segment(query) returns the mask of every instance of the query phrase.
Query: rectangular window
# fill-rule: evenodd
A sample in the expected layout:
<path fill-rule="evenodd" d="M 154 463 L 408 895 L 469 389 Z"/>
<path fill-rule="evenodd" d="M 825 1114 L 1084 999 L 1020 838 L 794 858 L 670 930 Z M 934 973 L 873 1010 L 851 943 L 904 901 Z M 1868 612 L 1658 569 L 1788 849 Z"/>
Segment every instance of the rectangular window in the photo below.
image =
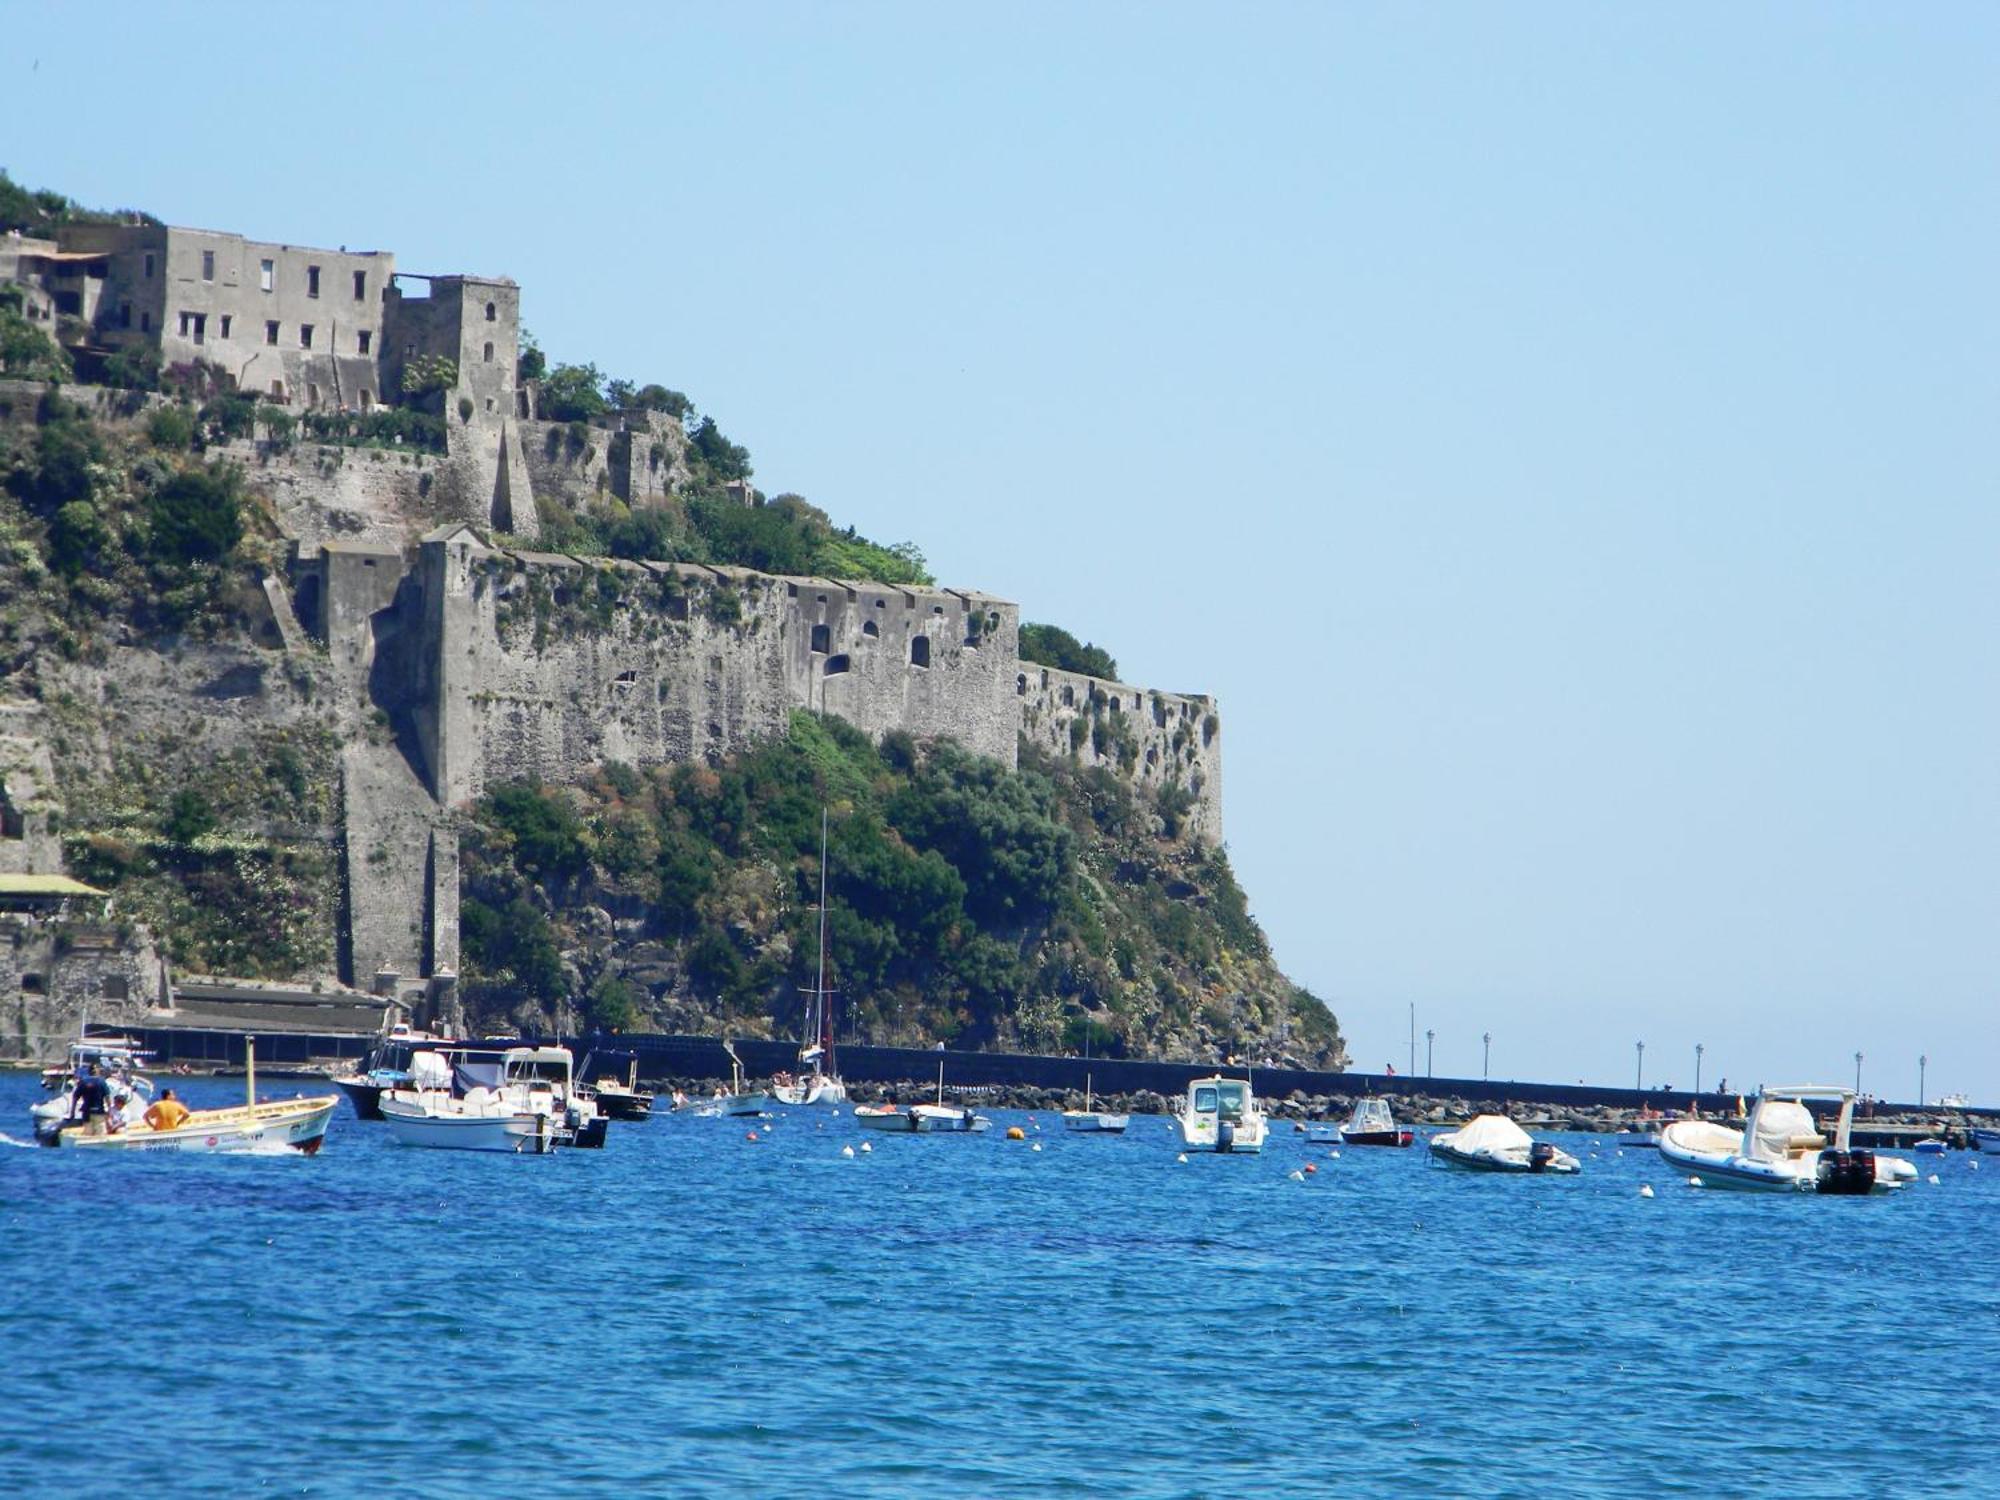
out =
<path fill-rule="evenodd" d="M 179 313 L 179 335 L 184 338 L 189 336 L 192 328 L 193 314 L 185 309 Z"/>
<path fill-rule="evenodd" d="M 231 335 L 232 315 L 228 314 L 221 314 L 220 319 L 219 337 L 225 340 L 229 339 Z"/>
<path fill-rule="evenodd" d="M 307 293 L 310 298 L 317 298 L 320 294 L 320 266 L 308 266 L 307 275 Z"/>
<path fill-rule="evenodd" d="M 202 280 L 212 282 L 215 277 L 215 253 L 211 250 L 203 250 L 202 255 Z"/>
<path fill-rule="evenodd" d="M 268 293 L 273 291 L 275 278 L 275 262 L 267 258 L 260 261 L 260 286 L 261 290 Z"/>
<path fill-rule="evenodd" d="M 300 347 L 306 349 L 312 348 L 313 342 L 314 325 L 302 324 L 300 328 Z"/>
<path fill-rule="evenodd" d="M 123 301 L 120 305 L 120 326 L 128 330 L 132 325 L 132 309 L 130 301 Z"/>
<path fill-rule="evenodd" d="M 267 345 L 275 345 L 279 342 L 280 330 L 280 323 L 274 320 L 266 322 L 265 327 Z"/>
<path fill-rule="evenodd" d="M 193 320 L 193 342 L 199 346 L 205 343 L 206 314 L 196 313 Z"/>
<path fill-rule="evenodd" d="M 140 326 L 142 332 L 151 332 L 150 312 L 142 312 L 140 316 Z"/>
<path fill-rule="evenodd" d="M 358 353 L 365 355 L 370 353 L 371 339 L 371 330 L 359 330 L 357 335 Z"/>
<path fill-rule="evenodd" d="M 149 279 L 153 278 L 155 267 L 155 257 L 153 253 L 149 252 L 144 255 L 144 278 Z"/>
<path fill-rule="evenodd" d="M 366 284 L 366 273 L 362 271 L 356 271 L 352 273 L 353 283 L 353 292 L 354 300 L 360 301 L 365 300 Z"/>

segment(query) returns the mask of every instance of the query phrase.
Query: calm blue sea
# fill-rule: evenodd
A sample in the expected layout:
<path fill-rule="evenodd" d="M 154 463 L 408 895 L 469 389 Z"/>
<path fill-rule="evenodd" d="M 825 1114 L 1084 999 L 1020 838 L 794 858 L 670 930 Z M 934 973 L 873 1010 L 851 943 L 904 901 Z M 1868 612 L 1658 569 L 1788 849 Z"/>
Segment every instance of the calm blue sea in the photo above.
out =
<path fill-rule="evenodd" d="M 1138 1117 L 1126 1138 L 1077 1138 L 1003 1110 L 988 1137 L 877 1139 L 866 1156 L 853 1123 L 795 1110 L 753 1145 L 741 1124 L 668 1117 L 614 1127 L 609 1149 L 534 1160 L 402 1149 L 342 1108 L 319 1158 L 116 1157 L 0 1147 L 0 1495 L 60 1495 L 813 1496 L 1734 1495 L 2000 1494 L 2000 1300 L 1992 1252 L 2000 1169 L 1954 1153 L 1898 1199 L 1752 1198 L 1687 1190 L 1651 1154 L 1570 1138 L 1587 1169 L 1577 1180 L 1483 1178 L 1429 1168 L 1424 1152 L 1309 1148 L 1282 1131 L 1262 1158 L 1176 1160 L 1166 1122 Z M 24 1140 L 33 1079 L 0 1074 L 0 1130 Z M 241 1085 L 194 1082 L 194 1104 L 233 1101 Z"/>

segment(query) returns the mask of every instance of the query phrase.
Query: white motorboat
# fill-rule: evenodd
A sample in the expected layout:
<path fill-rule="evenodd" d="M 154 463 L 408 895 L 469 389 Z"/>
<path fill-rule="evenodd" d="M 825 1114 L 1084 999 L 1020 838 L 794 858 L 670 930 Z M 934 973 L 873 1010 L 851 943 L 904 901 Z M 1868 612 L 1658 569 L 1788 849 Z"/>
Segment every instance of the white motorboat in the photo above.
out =
<path fill-rule="evenodd" d="M 1063 1111 L 1062 1118 L 1065 1130 L 1074 1133 L 1124 1133 L 1129 1125 L 1129 1114 L 1100 1111 L 1095 1109 L 1091 1075 L 1086 1074 L 1086 1099 L 1084 1109 L 1077 1111 Z"/>
<path fill-rule="evenodd" d="M 897 1133 L 983 1133 L 991 1129 L 991 1120 L 968 1107 L 921 1104 L 906 1107 L 886 1105 L 856 1105 L 854 1116 L 856 1123 L 864 1129 Z"/>
<path fill-rule="evenodd" d="M 854 1111 L 855 1122 L 864 1129 L 905 1133 L 984 1133 L 991 1128 L 991 1120 L 968 1106 L 947 1106 L 942 1102 L 944 1066 L 940 1063 L 936 1102 L 902 1107 L 894 1105 L 857 1106 Z"/>
<path fill-rule="evenodd" d="M 1267 1121 L 1256 1100 L 1249 1081 L 1216 1076 L 1192 1080 L 1181 1113 L 1176 1117 L 1184 1150 L 1225 1154 L 1253 1154 L 1262 1152 L 1268 1133 Z"/>
<path fill-rule="evenodd" d="M 1969 1137 L 1972 1149 L 1982 1154 L 2000 1155 L 2000 1129 L 1974 1128 L 1969 1131 Z"/>
<path fill-rule="evenodd" d="M 1834 1084 L 1761 1088 L 1742 1128 L 1696 1119 L 1679 1120 L 1665 1127 L 1658 1145 L 1661 1159 L 1689 1176 L 1693 1185 L 1719 1189 L 1859 1195 L 1899 1188 L 1916 1179 L 1916 1166 L 1909 1161 L 1850 1146 L 1855 1091 Z M 1830 1142 L 1807 1106 L 1809 1100 L 1839 1105 Z"/>
<path fill-rule="evenodd" d="M 823 807 L 819 910 L 817 976 L 814 988 L 809 992 L 802 1030 L 803 1041 L 799 1055 L 799 1077 L 784 1076 L 775 1082 L 772 1092 L 778 1103 L 791 1107 L 836 1106 L 847 1101 L 847 1091 L 836 1069 L 831 1001 L 834 993 L 826 984 L 827 872 L 827 813 Z"/>
<path fill-rule="evenodd" d="M 319 1150 L 340 1095 L 300 1096 L 289 1100 L 257 1101 L 254 1038 L 246 1042 L 246 1103 L 235 1107 L 193 1111 L 169 1128 L 156 1128 L 141 1119 L 128 1118 L 119 1128 L 111 1129 L 103 1118 L 87 1123 L 60 1123 L 43 1137 L 47 1144 L 63 1148 L 118 1151 L 166 1151 L 204 1153 L 273 1153 L 294 1150 L 310 1156 Z"/>
<path fill-rule="evenodd" d="M 1435 1134 L 1428 1143 L 1434 1158 L 1450 1167 L 1499 1172 L 1573 1174 L 1581 1169 L 1577 1158 L 1552 1144 L 1533 1140 L 1521 1127 L 1503 1115 L 1480 1115 L 1458 1130 Z"/>
<path fill-rule="evenodd" d="M 66 1064 L 42 1070 L 41 1085 L 49 1096 L 29 1106 L 35 1136 L 52 1145 L 55 1133 L 71 1122 L 74 1114 L 76 1083 L 87 1067 L 106 1082 L 108 1112 L 137 1115 L 152 1101 L 153 1081 L 137 1071 L 150 1060 L 138 1044 L 124 1037 L 83 1038 L 70 1045 Z"/>
<path fill-rule="evenodd" d="M 605 1122 L 589 1101 L 578 1096 L 574 1083 L 572 1054 L 566 1046 L 513 1047 L 497 1053 L 475 1049 L 418 1052 L 411 1058 L 411 1083 L 381 1096 L 382 1117 L 399 1142 L 407 1146 L 545 1155 L 564 1145 L 602 1144 Z"/>
<path fill-rule="evenodd" d="M 769 1113 L 773 1102 L 772 1095 L 766 1091 L 746 1089 L 744 1071 L 732 1044 L 725 1038 L 723 1046 L 732 1063 L 732 1087 L 726 1092 L 719 1089 L 713 1099 L 714 1109 L 707 1113 L 726 1118 L 748 1118 L 761 1117 Z"/>

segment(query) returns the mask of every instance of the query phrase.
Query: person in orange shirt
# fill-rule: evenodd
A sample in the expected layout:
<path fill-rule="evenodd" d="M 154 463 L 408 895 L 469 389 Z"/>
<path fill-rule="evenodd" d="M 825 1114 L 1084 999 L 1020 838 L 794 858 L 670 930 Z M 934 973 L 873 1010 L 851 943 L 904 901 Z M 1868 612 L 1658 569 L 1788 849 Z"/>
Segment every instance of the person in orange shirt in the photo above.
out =
<path fill-rule="evenodd" d="M 147 1109 L 144 1117 L 149 1126 L 156 1131 L 172 1130 L 186 1121 L 190 1112 L 176 1097 L 172 1088 L 162 1090 L 161 1097 Z"/>

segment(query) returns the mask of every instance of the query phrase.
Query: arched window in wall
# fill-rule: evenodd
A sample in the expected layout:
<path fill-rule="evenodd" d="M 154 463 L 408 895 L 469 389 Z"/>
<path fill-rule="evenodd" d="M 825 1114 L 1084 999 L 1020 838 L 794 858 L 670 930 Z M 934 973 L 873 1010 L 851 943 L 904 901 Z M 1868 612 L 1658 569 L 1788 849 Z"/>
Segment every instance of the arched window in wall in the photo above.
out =
<path fill-rule="evenodd" d="M 910 660 L 912 665 L 927 668 L 931 665 L 930 640 L 925 634 L 912 637 L 910 649 Z"/>

